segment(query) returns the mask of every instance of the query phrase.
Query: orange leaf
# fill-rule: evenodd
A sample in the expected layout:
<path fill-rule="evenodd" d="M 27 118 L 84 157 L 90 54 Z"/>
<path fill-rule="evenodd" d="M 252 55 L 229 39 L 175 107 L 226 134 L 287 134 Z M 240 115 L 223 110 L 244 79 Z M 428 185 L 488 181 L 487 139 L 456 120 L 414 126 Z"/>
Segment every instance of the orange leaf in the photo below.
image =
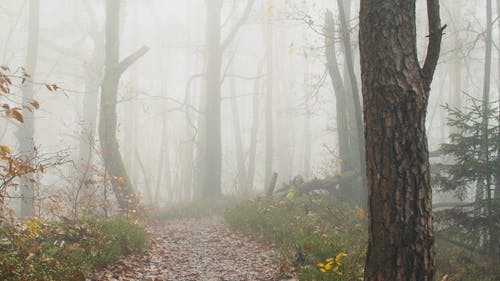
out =
<path fill-rule="evenodd" d="M 14 109 L 14 110 L 11 111 L 12 117 L 17 120 L 21 123 L 24 123 L 24 119 L 22 114 L 18 111 Z"/>

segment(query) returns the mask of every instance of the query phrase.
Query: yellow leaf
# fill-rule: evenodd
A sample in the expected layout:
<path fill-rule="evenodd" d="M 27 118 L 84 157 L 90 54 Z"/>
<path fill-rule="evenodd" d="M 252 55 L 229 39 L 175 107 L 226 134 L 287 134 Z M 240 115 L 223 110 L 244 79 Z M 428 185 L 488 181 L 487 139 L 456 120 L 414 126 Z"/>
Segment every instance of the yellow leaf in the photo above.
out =
<path fill-rule="evenodd" d="M 266 8 L 266 14 L 270 15 L 271 14 L 273 13 L 273 7 L 274 6 L 270 5 Z"/>
<path fill-rule="evenodd" d="M 0 145 L 0 149 L 5 153 L 10 153 L 11 151 L 9 147 L 8 146 Z"/>

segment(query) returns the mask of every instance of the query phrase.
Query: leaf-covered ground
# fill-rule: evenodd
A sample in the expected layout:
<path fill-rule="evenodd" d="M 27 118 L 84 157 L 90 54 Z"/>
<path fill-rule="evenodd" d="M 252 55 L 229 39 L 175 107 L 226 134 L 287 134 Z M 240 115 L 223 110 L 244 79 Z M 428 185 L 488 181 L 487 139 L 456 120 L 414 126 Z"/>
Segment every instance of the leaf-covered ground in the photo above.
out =
<path fill-rule="evenodd" d="M 160 281 L 173 280 L 178 281 L 201 280 L 205 281 L 262 280 L 278 280 L 280 263 L 270 245 L 255 241 L 243 235 L 230 230 L 221 223 L 220 219 L 214 218 L 205 218 L 201 219 L 184 219 L 169 221 L 160 226 L 152 227 L 151 232 L 152 247 L 141 254 L 124 257 L 119 263 L 94 274 L 93 280 L 139 280 Z"/>

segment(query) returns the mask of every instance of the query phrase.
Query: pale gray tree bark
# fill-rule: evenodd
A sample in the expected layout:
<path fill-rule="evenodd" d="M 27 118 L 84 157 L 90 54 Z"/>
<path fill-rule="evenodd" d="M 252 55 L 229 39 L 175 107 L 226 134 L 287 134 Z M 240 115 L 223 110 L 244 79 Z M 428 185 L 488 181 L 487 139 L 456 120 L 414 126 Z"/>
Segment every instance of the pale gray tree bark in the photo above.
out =
<path fill-rule="evenodd" d="M 148 52 L 149 47 L 143 47 L 126 58 L 119 62 L 119 56 L 120 42 L 119 38 L 120 8 L 120 0 L 107 0 L 106 5 L 105 56 L 105 71 L 101 89 L 99 129 L 99 137 L 106 169 L 111 181 L 113 189 L 119 205 L 122 210 L 129 210 L 135 207 L 137 198 L 131 181 L 125 168 L 119 148 L 119 145 L 116 134 L 117 124 L 117 111 L 116 111 L 119 81 L 122 74 L 135 62 L 141 57 Z"/>
<path fill-rule="evenodd" d="M 24 67 L 25 71 L 34 78 L 36 73 L 39 47 L 40 0 L 33 0 L 29 2 L 29 13 L 27 52 Z M 22 112 L 25 122 L 21 124 L 17 132 L 17 137 L 19 144 L 19 150 L 23 155 L 23 157 L 28 164 L 33 164 L 32 161 L 36 155 L 34 139 L 35 125 L 35 121 L 33 112 L 24 108 Z M 34 206 L 35 192 L 36 184 L 25 177 L 21 177 L 20 182 L 21 201 L 20 212 L 20 217 L 29 217 L 34 215 L 35 211 Z M 22 104 L 29 104 L 34 99 L 34 87 L 33 83 L 24 83 L 22 87 Z"/>
<path fill-rule="evenodd" d="M 203 109 L 205 128 L 205 133 L 204 158 L 201 159 L 200 175 L 199 180 L 200 196 L 205 197 L 216 197 L 222 195 L 222 155 L 221 132 L 221 70 L 224 52 L 232 42 L 249 15 L 255 0 L 248 0 L 241 16 L 232 27 L 224 39 L 221 33 L 221 17 L 223 0 L 206 0 L 206 49 L 207 58 L 206 75 L 206 100 Z"/>
<path fill-rule="evenodd" d="M 265 39 L 267 59 L 266 66 L 266 85 L 265 108 L 265 146 L 264 179 L 265 189 L 270 185 L 273 172 L 273 139 L 274 141 L 273 132 L 273 78 L 274 74 L 273 61 L 273 49 L 274 44 L 273 39 L 273 0 L 267 0 L 267 9 L 268 11 L 266 19 L 265 34 Z"/>

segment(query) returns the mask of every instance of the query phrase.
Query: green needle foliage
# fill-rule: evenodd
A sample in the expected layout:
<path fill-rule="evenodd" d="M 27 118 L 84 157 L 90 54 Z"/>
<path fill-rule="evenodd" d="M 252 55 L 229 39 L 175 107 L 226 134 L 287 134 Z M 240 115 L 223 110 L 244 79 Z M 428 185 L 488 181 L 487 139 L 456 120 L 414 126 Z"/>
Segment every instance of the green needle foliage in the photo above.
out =
<path fill-rule="evenodd" d="M 492 276 L 500 276 L 499 270 L 497 266 L 500 256 L 500 241 L 498 237 L 500 233 L 500 208 L 498 188 L 500 177 L 500 161 L 499 157 L 500 145 L 499 108 L 496 103 L 485 104 L 481 101 L 471 97 L 471 105 L 463 111 L 445 106 L 449 116 L 447 124 L 451 127 L 450 142 L 441 145 L 440 150 L 443 156 L 442 163 L 433 165 L 433 185 L 439 191 L 453 192 L 456 198 L 467 201 L 454 207 L 435 212 L 435 223 L 437 231 L 438 245 L 441 250 L 438 255 L 449 255 L 437 259 L 441 261 L 450 261 L 437 266 L 444 271 L 448 264 L 456 263 L 453 268 L 463 268 L 460 272 L 455 271 L 455 280 L 488 280 Z"/>

